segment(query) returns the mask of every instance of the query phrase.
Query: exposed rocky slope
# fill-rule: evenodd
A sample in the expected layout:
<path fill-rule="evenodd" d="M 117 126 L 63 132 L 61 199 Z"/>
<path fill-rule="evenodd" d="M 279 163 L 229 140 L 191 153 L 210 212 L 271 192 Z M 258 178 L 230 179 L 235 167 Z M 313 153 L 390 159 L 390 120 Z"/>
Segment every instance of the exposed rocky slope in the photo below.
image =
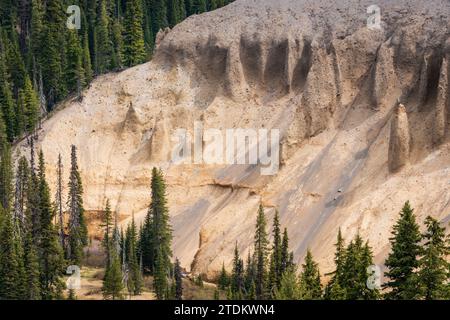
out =
<path fill-rule="evenodd" d="M 391 227 L 403 203 L 409 198 L 421 219 L 430 214 L 445 222 L 450 220 L 450 132 L 449 79 L 450 39 L 449 23 L 450 5 L 448 0 L 419 1 L 376 1 L 381 9 L 382 29 L 367 28 L 367 9 L 373 1 L 238 0 L 232 4 L 214 12 L 192 17 L 171 30 L 159 33 L 155 58 L 149 63 L 119 73 L 99 77 L 85 93 L 82 102 L 68 101 L 59 112 L 44 123 L 39 135 L 39 143 L 46 155 L 50 181 L 54 181 L 58 152 L 63 155 L 67 174 L 69 163 L 69 144 L 79 147 L 80 167 L 85 188 L 85 206 L 91 210 L 100 210 L 109 197 L 115 210 L 130 217 L 133 212 L 139 221 L 144 216 L 148 205 L 150 171 L 153 166 L 163 167 L 167 175 L 169 202 L 174 230 L 174 253 L 186 267 L 192 266 L 195 272 L 213 272 L 231 260 L 235 240 L 244 254 L 250 250 L 258 204 L 263 203 L 271 220 L 275 207 L 280 211 L 282 225 L 288 228 L 296 258 L 300 260 L 309 246 L 325 271 L 329 271 L 332 263 L 333 244 L 339 226 L 348 239 L 358 232 L 371 242 L 378 263 L 385 256 Z M 171 136 L 177 128 L 186 128 L 192 133 L 194 121 L 202 121 L 205 128 L 279 128 L 282 136 L 281 167 L 276 176 L 261 176 L 258 166 L 176 165 L 170 162 Z M 18 148 L 18 153 L 28 153 L 25 143 Z"/>

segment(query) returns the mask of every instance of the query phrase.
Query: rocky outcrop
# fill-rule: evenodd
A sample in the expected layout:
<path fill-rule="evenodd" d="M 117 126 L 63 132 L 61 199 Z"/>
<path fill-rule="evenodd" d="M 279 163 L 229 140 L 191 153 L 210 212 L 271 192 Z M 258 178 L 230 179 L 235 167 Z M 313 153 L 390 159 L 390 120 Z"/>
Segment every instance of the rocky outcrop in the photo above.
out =
<path fill-rule="evenodd" d="M 38 142 L 46 157 L 50 187 L 55 185 L 57 156 L 61 152 L 65 168 L 70 166 L 70 143 L 78 147 L 79 163 L 85 190 L 84 204 L 87 210 L 101 210 L 107 197 L 116 212 L 129 217 L 135 212 L 138 225 L 148 211 L 150 173 L 153 166 L 161 167 L 166 174 L 168 199 L 174 232 L 174 256 L 179 257 L 184 267 L 192 266 L 193 271 L 212 274 L 231 261 L 236 240 L 243 255 L 252 249 L 254 224 L 259 203 L 264 203 L 269 221 L 276 207 L 280 211 L 281 225 L 288 228 L 295 259 L 300 262 L 309 246 L 325 272 L 331 269 L 335 238 L 339 225 L 348 241 L 357 231 L 373 245 L 376 262 L 381 261 L 386 250 L 393 218 L 407 199 L 417 208 L 418 221 L 429 213 L 439 219 L 449 219 L 450 187 L 448 183 L 449 146 L 445 136 L 448 132 L 448 48 L 450 7 L 447 0 L 376 0 L 381 12 L 381 29 L 366 27 L 367 8 L 373 4 L 372 0 L 238 0 L 225 7 L 210 13 L 192 16 L 173 28 L 158 33 L 154 57 L 151 62 L 119 73 L 100 76 L 84 93 L 83 102 L 73 102 L 43 123 Z M 194 124 L 199 120 L 205 129 L 215 129 L 218 133 L 231 128 L 278 129 L 280 133 L 282 164 L 274 176 L 262 176 L 259 165 L 246 165 L 175 163 L 171 160 L 174 133 L 179 128 L 194 137 Z M 15 155 L 29 155 L 27 144 L 18 145 Z M 398 106 L 398 99 L 408 107 Z"/>
<path fill-rule="evenodd" d="M 436 105 L 435 108 L 434 123 L 433 127 L 434 131 L 434 135 L 433 137 L 436 144 L 442 143 L 445 137 L 447 129 L 449 118 L 448 120 L 450 106 L 449 97 L 449 86 L 448 63 L 446 59 L 444 59 L 442 64 L 440 73 Z"/>
<path fill-rule="evenodd" d="M 400 104 L 396 108 L 391 123 L 389 143 L 389 153 L 388 158 L 389 168 L 391 172 L 396 172 L 401 168 L 408 163 L 410 151 L 410 133 L 409 129 L 408 116 L 404 105 Z"/>

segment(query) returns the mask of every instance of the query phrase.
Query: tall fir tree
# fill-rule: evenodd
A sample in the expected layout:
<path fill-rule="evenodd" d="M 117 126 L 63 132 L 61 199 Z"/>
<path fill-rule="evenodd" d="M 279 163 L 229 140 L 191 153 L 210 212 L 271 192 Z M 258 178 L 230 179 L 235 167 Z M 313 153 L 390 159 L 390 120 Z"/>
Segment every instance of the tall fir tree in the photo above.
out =
<path fill-rule="evenodd" d="M 421 250 L 420 245 L 421 237 L 414 213 L 408 200 L 405 204 L 400 214 L 400 217 L 394 226 L 392 232 L 392 237 L 390 238 L 391 250 L 385 262 L 388 271 L 384 275 L 389 279 L 383 286 L 389 290 L 386 294 L 386 299 L 399 300 L 407 300 L 417 298 L 417 277 L 416 272 L 419 265 L 418 258 Z"/>
<path fill-rule="evenodd" d="M 264 210 L 262 205 L 260 205 L 258 211 L 255 234 L 254 243 L 255 248 L 256 272 L 255 282 L 256 290 L 256 296 L 258 300 L 266 299 L 267 295 L 267 289 L 268 275 L 267 271 L 268 245 L 268 239 L 266 228 L 266 224 L 267 226 Z"/>
<path fill-rule="evenodd" d="M 123 56 L 125 65 L 129 67 L 145 62 L 146 57 L 143 27 L 143 18 L 142 5 L 140 0 L 127 0 L 126 11 L 124 23 L 124 52 Z"/>
<path fill-rule="evenodd" d="M 310 250 L 307 250 L 304 264 L 302 266 L 302 271 L 300 277 L 300 287 L 301 295 L 302 299 L 307 300 L 316 300 L 321 299 L 322 295 L 322 290 L 320 276 L 320 272 L 318 266 L 318 264 L 314 261 Z"/>
<path fill-rule="evenodd" d="M 40 267 L 41 273 L 40 278 L 42 298 L 45 300 L 60 299 L 64 288 L 64 284 L 62 280 L 63 266 L 64 262 L 62 249 L 59 244 L 57 233 L 52 223 L 54 214 L 50 199 L 50 193 L 45 174 L 45 165 L 43 151 L 39 152 L 39 196 L 40 228 L 40 241 L 39 245 L 40 257 Z"/>
<path fill-rule="evenodd" d="M 274 293 L 276 288 L 280 287 L 283 269 L 282 262 L 282 243 L 280 227 L 279 216 L 278 211 L 276 211 L 273 222 L 273 232 L 272 230 L 273 237 L 272 254 L 271 252 L 270 263 L 269 284 L 272 294 Z"/>
<path fill-rule="evenodd" d="M 428 216 L 425 221 L 426 231 L 422 236 L 425 242 L 424 243 L 423 251 L 419 261 L 420 265 L 420 270 L 418 275 L 422 298 L 426 300 L 435 300 L 450 299 L 450 264 L 447 259 L 449 253 L 450 247 L 446 238 L 445 228 L 440 226 L 439 222 L 431 216 Z"/>
<path fill-rule="evenodd" d="M 174 298 L 177 300 L 182 300 L 183 294 L 183 290 L 182 275 L 180 263 L 178 259 L 178 258 L 175 259 L 174 272 L 175 292 Z"/>
<path fill-rule="evenodd" d="M 238 247 L 236 242 L 235 246 L 233 262 L 233 268 L 231 276 L 231 282 L 230 286 L 231 294 L 231 299 L 235 300 L 239 300 L 243 299 L 244 295 L 244 263 L 240 257 Z"/>
<path fill-rule="evenodd" d="M 151 185 L 152 189 L 152 201 L 150 207 L 152 226 L 152 237 L 150 241 L 153 250 L 154 264 L 153 277 L 154 275 L 154 286 L 156 293 L 158 299 L 164 299 L 168 289 L 168 280 L 170 277 L 170 270 L 172 270 L 172 265 L 170 260 L 172 255 L 171 246 L 172 236 L 172 232 L 167 205 L 166 194 L 166 187 L 162 171 L 155 168 L 153 168 Z"/>
<path fill-rule="evenodd" d="M 68 260 L 75 264 L 80 264 L 83 256 L 83 249 L 88 243 L 87 228 L 84 215 L 83 198 L 83 190 L 81 178 L 78 168 L 77 160 L 76 147 L 72 144 L 71 151 L 71 166 L 68 187 L 69 191 L 68 193 L 67 204 L 69 219 L 67 242 L 67 251 L 66 255 Z"/>

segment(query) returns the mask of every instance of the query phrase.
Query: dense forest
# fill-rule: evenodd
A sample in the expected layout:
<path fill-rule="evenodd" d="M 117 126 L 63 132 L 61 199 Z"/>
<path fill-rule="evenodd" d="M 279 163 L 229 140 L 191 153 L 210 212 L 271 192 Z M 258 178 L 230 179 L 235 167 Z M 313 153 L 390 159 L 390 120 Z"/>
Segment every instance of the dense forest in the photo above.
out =
<path fill-rule="evenodd" d="M 58 102 L 70 95 L 80 96 L 82 89 L 90 83 L 95 76 L 108 72 L 115 71 L 142 63 L 151 58 L 155 38 L 159 30 L 176 25 L 188 16 L 216 9 L 227 4 L 232 0 L 46 0 L 0 0 L 0 105 L 1 109 L 0 130 L 0 140 L 12 142 L 33 131 L 38 124 L 40 118 L 53 109 Z M 67 8 L 74 5 L 80 7 L 80 29 L 67 28 L 67 22 L 74 13 Z"/>

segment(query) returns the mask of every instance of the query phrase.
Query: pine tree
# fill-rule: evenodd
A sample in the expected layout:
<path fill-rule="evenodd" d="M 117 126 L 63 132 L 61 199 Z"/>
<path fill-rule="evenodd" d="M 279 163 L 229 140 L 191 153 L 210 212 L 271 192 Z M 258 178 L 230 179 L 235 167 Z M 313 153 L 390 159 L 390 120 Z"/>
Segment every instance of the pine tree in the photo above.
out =
<path fill-rule="evenodd" d="M 124 62 L 126 66 L 132 66 L 145 62 L 146 57 L 143 28 L 143 19 L 142 6 L 140 0 L 127 0 L 125 20 L 124 21 Z"/>
<path fill-rule="evenodd" d="M 335 266 L 335 270 L 332 277 L 325 290 L 325 298 L 333 300 L 343 300 L 346 296 L 344 287 L 343 289 L 343 284 L 345 277 L 344 269 L 345 259 L 345 246 L 344 239 L 342 236 L 341 229 L 339 228 L 337 239 L 337 241 L 335 245 L 336 249 L 334 260 Z"/>
<path fill-rule="evenodd" d="M 11 142 L 14 140 L 16 131 L 15 128 L 14 101 L 9 80 L 9 76 L 7 71 L 4 52 L 4 45 L 2 39 L 2 32 L 0 27 L 0 105 L 4 124 L 5 124 L 6 133 L 9 141 Z"/>
<path fill-rule="evenodd" d="M 192 14 L 198 14 L 206 12 L 207 10 L 206 0 L 192 0 Z"/>
<path fill-rule="evenodd" d="M 27 217 L 28 223 L 28 228 L 27 232 L 25 236 L 24 251 L 24 264 L 27 268 L 27 271 L 25 275 L 26 289 L 26 300 L 41 300 L 40 275 L 40 269 L 38 253 L 38 249 L 36 245 L 33 240 L 32 231 L 30 226 L 31 222 L 31 217 Z"/>
<path fill-rule="evenodd" d="M 182 278 L 180 262 L 179 261 L 176 257 L 174 270 L 175 290 L 175 299 L 178 300 L 182 300 L 183 293 L 183 289 Z"/>
<path fill-rule="evenodd" d="M 62 193 L 63 193 L 62 187 L 63 183 L 62 178 L 63 170 L 62 159 L 61 154 L 58 155 L 57 174 L 57 182 L 55 200 L 55 206 L 57 217 L 57 224 L 59 235 L 59 239 L 61 248 L 65 249 L 65 239 L 64 222 L 63 201 L 63 197 Z"/>
<path fill-rule="evenodd" d="M 62 289 L 64 288 L 64 283 L 62 282 L 63 260 L 62 250 L 59 244 L 57 233 L 52 223 L 53 217 L 53 209 L 50 200 L 50 194 L 48 185 L 45 176 L 45 165 L 43 153 L 40 150 L 39 157 L 39 197 L 40 227 L 40 263 L 41 275 L 40 279 L 42 299 L 46 300 L 57 299 L 61 296 Z"/>
<path fill-rule="evenodd" d="M 136 242 L 137 244 L 137 234 L 135 222 L 133 217 L 132 221 L 128 228 L 126 233 L 127 245 L 127 255 L 129 271 L 128 291 L 133 295 L 137 295 L 141 294 L 142 290 L 143 284 L 142 276 L 137 257 Z"/>
<path fill-rule="evenodd" d="M 316 264 L 313 259 L 311 252 L 308 250 L 305 258 L 305 262 L 302 266 L 302 271 L 300 277 L 300 285 L 301 295 L 302 299 L 307 300 L 316 300 L 321 299 L 322 295 L 322 290 L 321 286 L 320 273 L 317 262 Z"/>
<path fill-rule="evenodd" d="M 425 233 L 421 236 L 425 241 L 422 255 L 419 262 L 420 263 L 419 280 L 420 286 L 422 293 L 422 297 L 427 300 L 450 299 L 449 283 L 448 283 L 450 275 L 450 264 L 446 259 L 450 249 L 446 240 L 445 228 L 441 227 L 438 221 L 430 216 L 428 216 L 425 221 L 427 229 Z"/>
<path fill-rule="evenodd" d="M 390 239 L 391 247 L 391 251 L 386 259 L 385 264 L 388 270 L 384 275 L 390 279 L 383 285 L 390 290 L 386 294 L 386 298 L 395 300 L 412 299 L 416 298 L 417 294 L 416 286 L 417 282 L 416 271 L 419 265 L 418 257 L 421 249 L 420 246 L 421 235 L 419 231 L 419 227 L 416 222 L 415 216 L 409 202 L 406 202 L 400 214 L 400 218 L 393 228 L 392 235 Z"/>
<path fill-rule="evenodd" d="M 105 73 L 111 66 L 112 43 L 110 39 L 109 30 L 109 18 L 107 13 L 106 0 L 99 0 L 99 11 L 97 19 L 96 32 L 96 44 L 97 48 L 96 53 L 96 73 L 99 74 Z"/>
<path fill-rule="evenodd" d="M 0 260 L 0 299 L 11 300 L 20 298 L 20 294 L 18 291 L 21 281 L 18 270 L 19 266 L 19 258 L 16 250 L 17 240 L 14 235 L 14 228 L 11 214 L 0 205 L 0 214 L 3 218 L 0 233 L 0 247 L 1 251 Z"/>
<path fill-rule="evenodd" d="M 76 150 L 76 147 L 72 145 L 71 150 L 71 167 L 68 187 L 69 191 L 67 203 L 69 218 L 69 230 L 67 238 L 67 258 L 74 264 L 80 264 L 83 254 L 83 248 L 88 244 L 87 233 L 87 229 L 84 216 L 83 199 L 82 200 L 83 190 L 80 174 L 78 170 Z"/>
<path fill-rule="evenodd" d="M 296 273 L 296 269 L 294 267 L 290 267 L 289 269 L 284 272 L 281 280 L 280 287 L 275 289 L 274 299 L 278 300 L 296 300 L 300 299 L 300 292 L 299 281 Z"/>
<path fill-rule="evenodd" d="M 255 239 L 256 272 L 255 284 L 256 286 L 256 295 L 258 300 L 266 299 L 267 293 L 267 282 L 268 278 L 267 269 L 268 245 L 267 235 L 266 228 L 266 221 L 263 207 L 260 205 L 259 207 L 256 226 Z"/>
<path fill-rule="evenodd" d="M 241 300 L 243 297 L 243 280 L 244 282 L 243 274 L 244 270 L 243 263 L 242 259 L 240 258 L 239 251 L 237 245 L 237 241 L 236 243 L 234 253 L 233 264 L 233 268 L 231 276 L 231 282 L 230 286 L 231 292 L 231 299 L 236 300 Z"/>
<path fill-rule="evenodd" d="M 167 0 L 152 0 L 151 7 L 151 18 L 153 35 L 156 36 L 161 29 L 165 29 L 169 24 L 168 25 L 167 14 Z"/>
<path fill-rule="evenodd" d="M 65 97 L 67 91 L 65 86 L 64 75 L 65 66 L 63 64 L 63 58 L 65 54 L 60 53 L 65 46 L 64 32 L 63 31 L 65 27 L 64 24 L 65 21 L 63 3 L 59 0 L 46 0 L 46 8 L 43 21 L 45 21 L 42 34 L 42 42 L 46 44 L 40 48 L 40 63 L 42 67 L 45 91 L 50 108 L 58 101 Z"/>
<path fill-rule="evenodd" d="M 66 81 L 66 86 L 69 92 L 76 92 L 78 97 L 80 97 L 82 89 L 85 85 L 85 77 L 83 67 L 83 53 L 78 36 L 77 32 L 74 30 L 69 30 L 67 40 L 67 61 L 65 73 Z"/>
<path fill-rule="evenodd" d="M 104 234 L 102 243 L 105 250 L 106 256 L 106 264 L 109 265 L 110 263 L 110 254 L 111 250 L 112 240 L 111 238 L 113 229 L 112 216 L 109 199 L 106 200 L 106 205 L 104 211 L 102 225 L 101 225 L 104 230 Z"/>
<path fill-rule="evenodd" d="M 32 85 L 30 78 L 26 75 L 24 88 L 23 92 L 24 98 L 24 123 L 26 132 L 31 132 L 34 130 L 39 119 L 39 100 L 37 94 Z"/>
<path fill-rule="evenodd" d="M 14 191 L 13 182 L 13 173 L 11 155 L 11 148 L 7 142 L 2 147 L 0 157 L 1 155 L 0 164 L 0 204 L 6 211 L 10 212 L 12 208 L 13 198 L 13 189 Z"/>
<path fill-rule="evenodd" d="M 218 279 L 218 288 L 221 290 L 226 290 L 229 284 L 229 277 L 227 271 L 226 271 L 224 263 L 223 263 L 221 272 Z"/>
<path fill-rule="evenodd" d="M 275 289 L 280 287 L 281 281 L 283 268 L 282 263 L 282 243 L 278 211 L 276 211 L 273 222 L 273 241 L 272 252 L 270 262 L 270 270 L 269 277 L 270 289 L 272 293 L 275 292 Z"/>

